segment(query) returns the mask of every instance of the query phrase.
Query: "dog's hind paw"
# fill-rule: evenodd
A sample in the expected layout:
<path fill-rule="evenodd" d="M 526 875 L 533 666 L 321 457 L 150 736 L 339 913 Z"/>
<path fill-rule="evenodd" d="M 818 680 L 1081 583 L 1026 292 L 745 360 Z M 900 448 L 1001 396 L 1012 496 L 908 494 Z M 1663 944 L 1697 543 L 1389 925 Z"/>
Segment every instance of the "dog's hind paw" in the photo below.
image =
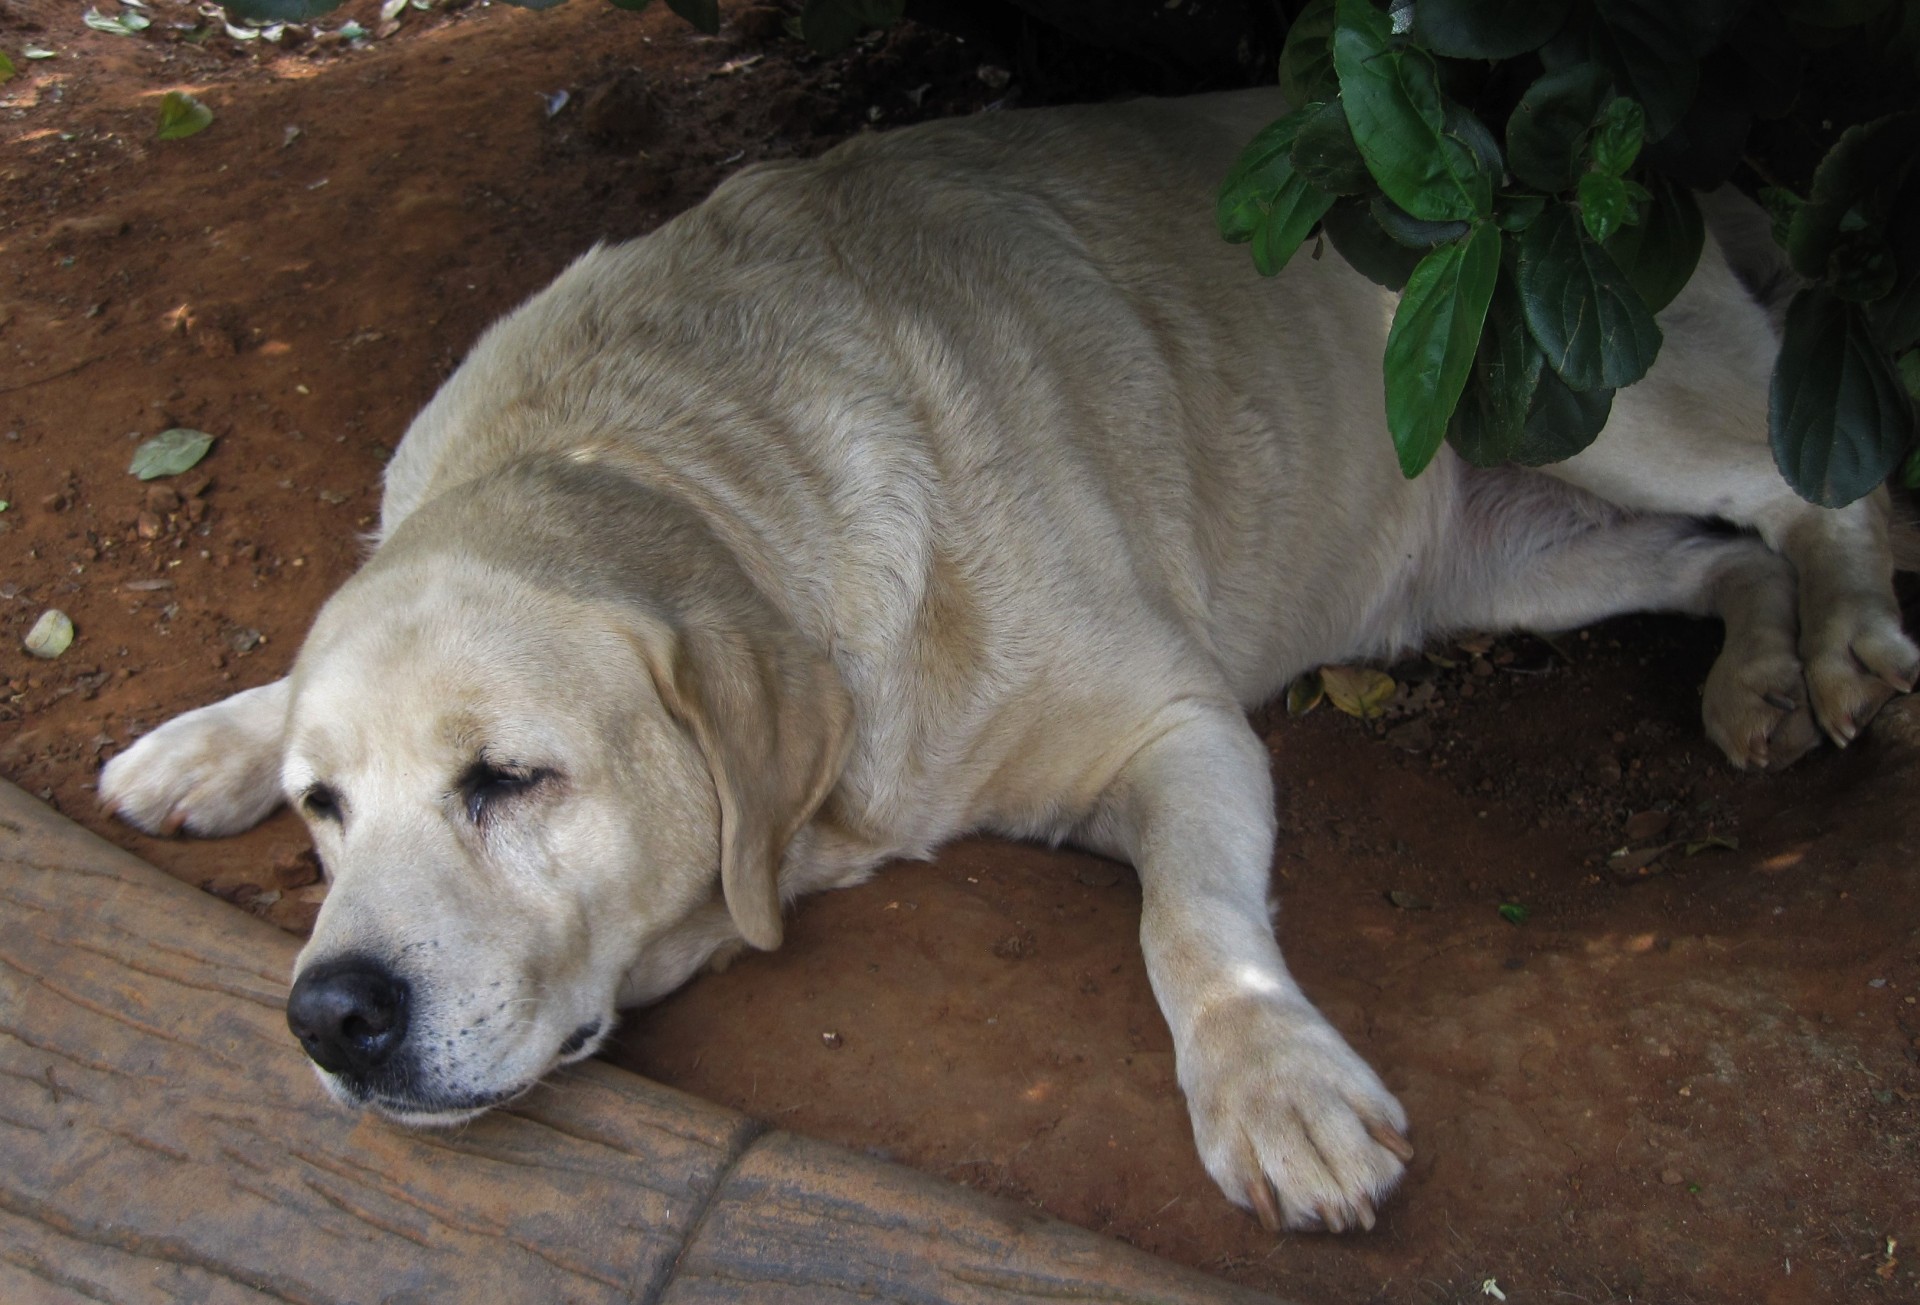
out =
<path fill-rule="evenodd" d="M 1313 1009 L 1251 998 L 1212 1009 L 1196 1025 L 1179 1074 L 1189 1101 L 1197 1147 L 1209 1172 L 1231 1201 L 1254 1212 L 1269 1230 L 1340 1232 L 1373 1228 L 1378 1204 L 1395 1188 L 1411 1158 L 1405 1111 L 1371 1069 Z"/>
<path fill-rule="evenodd" d="M 98 787 L 100 802 L 123 820 L 149 833 L 169 835 L 183 831 L 204 837 L 241 832 L 265 818 L 280 802 L 279 769 L 287 699 L 286 680 L 246 691 L 167 722 L 112 759 L 102 771 Z"/>
<path fill-rule="evenodd" d="M 1740 769 L 1778 769 L 1792 763 L 1820 742 L 1820 733 L 1809 705 L 1805 673 L 1797 657 L 1787 654 L 1745 657 L 1729 647 L 1715 663 L 1703 688 L 1702 715 L 1707 736 Z"/>
<path fill-rule="evenodd" d="M 1853 741 L 1882 706 L 1896 694 L 1912 691 L 1920 674 L 1920 651 L 1901 629 L 1896 616 L 1868 609 L 1855 614 L 1836 615 L 1823 622 L 1818 635 L 1803 651 L 1807 656 L 1806 677 L 1813 709 L 1822 729 L 1842 747 Z"/>

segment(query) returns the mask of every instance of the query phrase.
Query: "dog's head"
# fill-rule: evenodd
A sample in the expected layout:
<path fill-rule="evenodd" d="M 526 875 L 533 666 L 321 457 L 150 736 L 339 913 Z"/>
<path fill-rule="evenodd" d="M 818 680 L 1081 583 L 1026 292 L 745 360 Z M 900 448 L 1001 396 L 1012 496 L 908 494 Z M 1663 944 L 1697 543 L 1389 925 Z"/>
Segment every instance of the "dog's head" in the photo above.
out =
<path fill-rule="evenodd" d="M 333 885 L 296 970 L 288 1021 L 337 1097 L 413 1123 L 453 1123 L 522 1092 L 553 1066 L 589 1055 L 610 1030 L 617 1005 L 670 991 L 722 946 L 779 944 L 781 855 L 838 778 L 849 722 L 848 696 L 823 656 L 804 643 L 691 513 L 616 474 L 555 459 L 520 465 L 421 509 L 324 608 L 295 667 L 282 780 L 288 799 L 305 816 Z"/>

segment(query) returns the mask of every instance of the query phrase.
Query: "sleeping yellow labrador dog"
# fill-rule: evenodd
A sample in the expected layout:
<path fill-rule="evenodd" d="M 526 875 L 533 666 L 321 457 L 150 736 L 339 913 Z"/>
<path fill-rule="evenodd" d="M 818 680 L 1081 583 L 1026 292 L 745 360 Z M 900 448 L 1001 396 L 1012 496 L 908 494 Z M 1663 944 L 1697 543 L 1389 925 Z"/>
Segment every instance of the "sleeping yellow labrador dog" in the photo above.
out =
<path fill-rule="evenodd" d="M 220 835 L 253 825 L 284 799 L 305 816 L 333 883 L 289 996 L 289 1021 L 334 1096 L 414 1125 L 450 1124 L 517 1096 L 555 1066 L 592 1054 L 624 1006 L 655 999 L 738 947 L 776 948 L 788 904 L 973 830 L 1077 844 L 1131 862 L 1143 884 L 1142 943 L 1204 1163 L 1227 1195 L 1276 1228 L 1364 1229 L 1412 1156 L 1403 1107 L 1289 976 L 1273 933 L 1274 799 L 1267 752 L 1242 715 L 1308 667 L 1387 655 L 1450 629 L 1563 628 L 1639 608 L 1718 615 L 1727 640 L 1703 692 L 1706 730 L 1738 766 L 1782 764 L 1827 735 L 1844 744 L 1920 664 L 1893 602 L 1884 497 L 1825 512 L 1796 499 L 1772 467 L 1763 434 L 1775 328 L 1716 240 L 1662 321 L 1666 344 L 1650 377 L 1617 395 L 1610 427 L 1590 451 L 1544 472 L 1472 469 L 1446 452 L 1416 481 L 1401 478 L 1385 429 L 1380 364 L 1395 299 L 1333 257 L 1301 257 L 1268 282 L 1212 230 L 1213 191 L 1244 142 L 1283 108 L 1271 91 L 989 116 L 856 140 L 815 161 L 753 167 L 644 240 L 594 250 L 487 334 L 409 429 L 388 470 L 377 552 L 321 611 L 290 676 L 168 722 L 107 765 L 101 798 L 142 829 Z"/>

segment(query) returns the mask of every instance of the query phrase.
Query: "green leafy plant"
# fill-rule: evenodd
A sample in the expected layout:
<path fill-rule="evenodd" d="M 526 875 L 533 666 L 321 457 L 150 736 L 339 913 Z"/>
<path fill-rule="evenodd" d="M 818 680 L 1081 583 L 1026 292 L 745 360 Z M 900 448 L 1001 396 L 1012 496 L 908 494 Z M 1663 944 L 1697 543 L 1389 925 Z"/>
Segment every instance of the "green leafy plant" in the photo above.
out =
<path fill-rule="evenodd" d="M 1920 66 L 1920 2 L 1906 0 L 1492 0 L 1311 0 L 1294 20 L 1279 61 L 1279 84 L 1298 108 L 1254 137 L 1220 188 L 1216 218 L 1224 239 L 1248 243 L 1258 271 L 1273 276 L 1317 230 L 1360 272 L 1401 294 L 1383 358 L 1387 421 L 1405 475 L 1418 475 L 1445 441 L 1474 465 L 1538 465 L 1576 455 L 1601 432 L 1616 391 L 1647 374 L 1663 339 L 1655 317 L 1685 286 L 1704 246 L 1704 223 L 1692 190 L 1724 183 L 1744 161 L 1752 126 L 1792 112 L 1813 50 L 1871 51 L 1908 88 Z M 1901 466 L 1908 484 L 1920 484 L 1914 413 L 1920 373 L 1920 112 L 1902 107 L 1846 128 L 1829 145 L 1802 192 L 1780 183 L 1765 195 L 1792 268 L 1809 282 L 1790 307 L 1770 394 L 1770 437 L 1777 466 L 1800 495 L 1836 507 L 1868 493 Z"/>

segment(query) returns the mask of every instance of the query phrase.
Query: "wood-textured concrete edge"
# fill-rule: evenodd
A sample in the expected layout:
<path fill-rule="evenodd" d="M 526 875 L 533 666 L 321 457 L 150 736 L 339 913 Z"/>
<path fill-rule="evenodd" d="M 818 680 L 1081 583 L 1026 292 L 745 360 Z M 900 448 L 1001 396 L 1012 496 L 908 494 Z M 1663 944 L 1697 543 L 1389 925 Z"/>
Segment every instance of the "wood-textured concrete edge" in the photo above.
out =
<path fill-rule="evenodd" d="M 1007 1302 L 1023 1300 L 1188 1303 L 1271 1300 L 1016 1206 L 838 1148 L 762 1128 L 743 1116 L 597 1062 L 561 1072 L 519 1102 L 451 1133 L 409 1132 L 331 1105 L 284 1026 L 286 979 L 298 944 L 283 933 L 169 877 L 0 783 L 0 1300 L 410 1302 L 461 1300 L 584 1302 Z"/>

